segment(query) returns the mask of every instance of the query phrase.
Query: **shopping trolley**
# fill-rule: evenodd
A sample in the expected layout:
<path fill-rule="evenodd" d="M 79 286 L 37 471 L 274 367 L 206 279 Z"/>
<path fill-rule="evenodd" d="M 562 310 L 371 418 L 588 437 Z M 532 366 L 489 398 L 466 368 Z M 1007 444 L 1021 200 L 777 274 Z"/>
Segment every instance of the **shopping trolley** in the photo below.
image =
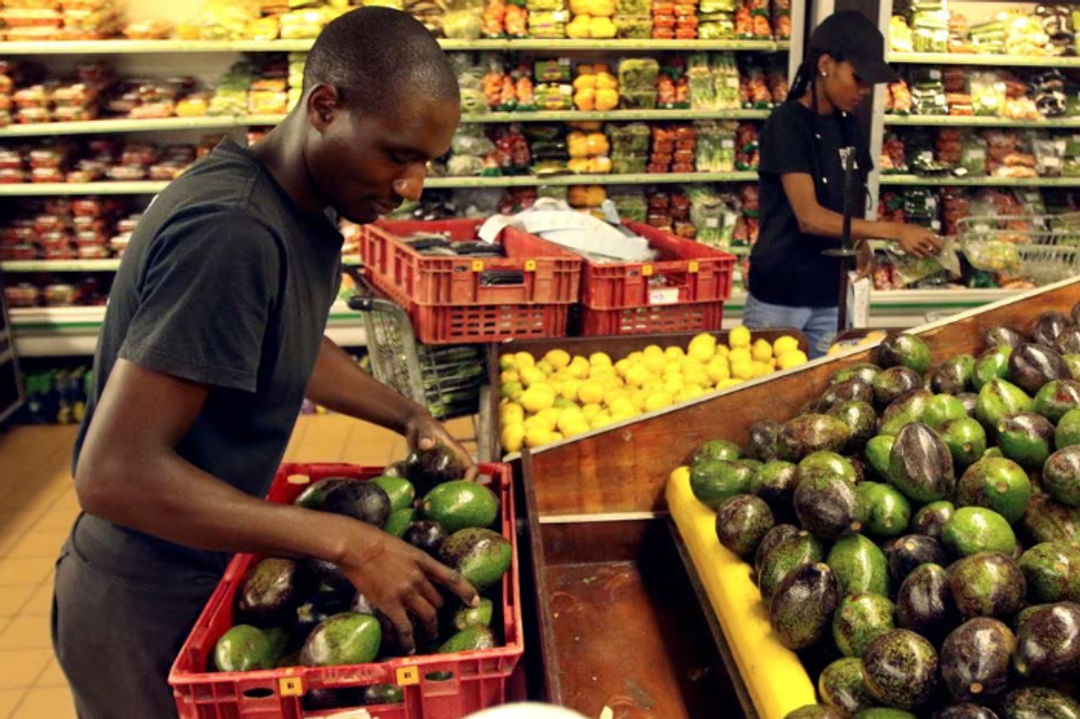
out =
<path fill-rule="evenodd" d="M 1039 286 L 1048 284 L 1080 274 L 1080 212 L 1049 215 L 979 216 L 958 220 L 958 236 L 961 249 L 974 269 L 996 272 L 1015 277 L 1026 277 Z"/>

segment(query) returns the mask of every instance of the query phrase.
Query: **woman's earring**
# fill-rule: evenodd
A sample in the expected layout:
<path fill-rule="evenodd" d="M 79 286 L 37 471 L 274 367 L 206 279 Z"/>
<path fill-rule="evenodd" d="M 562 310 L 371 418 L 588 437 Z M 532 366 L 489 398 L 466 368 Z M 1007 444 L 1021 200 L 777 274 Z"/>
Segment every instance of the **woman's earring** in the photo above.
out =
<path fill-rule="evenodd" d="M 820 73 L 822 77 L 827 77 L 828 75 L 829 74 L 825 71 L 821 71 L 821 73 Z"/>

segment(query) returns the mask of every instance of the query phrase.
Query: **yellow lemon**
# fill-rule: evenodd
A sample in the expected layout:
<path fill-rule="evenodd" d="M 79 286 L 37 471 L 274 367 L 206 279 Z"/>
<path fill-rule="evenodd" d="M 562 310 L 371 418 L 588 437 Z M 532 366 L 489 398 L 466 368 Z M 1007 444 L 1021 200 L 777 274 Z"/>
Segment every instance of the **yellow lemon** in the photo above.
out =
<path fill-rule="evenodd" d="M 568 366 L 571 360 L 571 356 L 567 351 L 560 349 L 553 349 L 545 354 L 544 359 L 547 362 L 553 367 L 557 369 L 562 369 Z"/>
<path fill-rule="evenodd" d="M 554 427 L 554 424 L 557 420 L 559 415 L 562 411 L 561 409 L 557 409 L 553 407 L 549 407 L 540 411 L 538 414 L 550 420 Z"/>
<path fill-rule="evenodd" d="M 682 403 L 691 399 L 695 396 L 692 392 L 692 387 L 688 386 L 684 386 L 674 393 L 673 398 L 675 403 Z"/>
<path fill-rule="evenodd" d="M 743 379 L 735 378 L 735 377 L 723 380 L 716 385 L 716 389 L 720 390 L 727 389 L 742 383 Z"/>
<path fill-rule="evenodd" d="M 571 436 L 570 428 L 586 421 L 582 412 L 578 407 L 573 407 L 562 410 L 559 415 L 556 425 L 557 429 L 565 436 Z"/>
<path fill-rule="evenodd" d="M 583 379 L 589 376 L 591 367 L 588 362 L 588 360 L 583 357 L 575 356 L 568 367 L 569 372 L 574 378 Z"/>
<path fill-rule="evenodd" d="M 727 358 L 730 352 L 730 348 L 726 345 L 718 344 L 716 350 L 716 355 L 723 358 Z"/>
<path fill-rule="evenodd" d="M 536 368 L 546 376 L 552 374 L 555 370 L 554 366 L 545 360 L 542 360 L 536 363 Z"/>
<path fill-rule="evenodd" d="M 576 400 L 578 395 L 579 388 L 583 380 L 572 378 L 562 383 L 559 389 L 559 394 L 564 397 L 571 400 Z"/>
<path fill-rule="evenodd" d="M 593 379 L 583 381 L 578 390 L 578 400 L 583 404 L 598 403 L 602 401 L 604 394 L 604 388 L 601 383 Z"/>
<path fill-rule="evenodd" d="M 771 373 L 771 366 L 763 362 L 754 361 L 752 364 L 754 372 L 754 377 L 761 377 Z"/>
<path fill-rule="evenodd" d="M 593 367 L 611 367 L 613 363 L 611 358 L 607 353 L 601 352 L 595 352 L 590 355 L 589 362 Z"/>
<path fill-rule="evenodd" d="M 797 339 L 789 335 L 783 335 L 775 340 L 773 344 L 773 350 L 774 356 L 778 357 L 791 351 L 799 350 L 799 344 Z"/>
<path fill-rule="evenodd" d="M 618 376 L 625 378 L 629 370 L 634 365 L 629 359 L 625 358 L 618 361 L 614 364 L 614 368 Z"/>
<path fill-rule="evenodd" d="M 684 351 L 681 347 L 672 345 L 674 346 L 668 346 L 664 351 L 664 356 L 669 360 L 680 360 L 686 356 Z"/>
<path fill-rule="evenodd" d="M 520 404 L 513 403 L 504 406 L 500 410 L 500 420 L 503 425 L 519 424 L 523 422 L 525 417 L 524 409 Z"/>
<path fill-rule="evenodd" d="M 673 470 L 669 476 L 669 481 L 674 482 L 688 482 L 690 477 L 691 471 L 690 467 L 686 466 L 681 466 Z"/>
<path fill-rule="evenodd" d="M 717 340 L 713 335 L 706 333 L 700 333 L 693 338 L 690 342 L 687 349 L 687 354 L 691 357 L 701 362 L 705 363 L 712 359 L 715 354 L 717 345 Z"/>
<path fill-rule="evenodd" d="M 516 357 L 512 354 L 509 354 L 499 357 L 499 366 L 501 370 L 511 370 L 516 368 Z"/>
<path fill-rule="evenodd" d="M 600 414 L 603 410 L 602 404 L 594 403 L 584 404 L 580 409 L 582 414 L 586 420 L 590 420 L 598 414 Z"/>
<path fill-rule="evenodd" d="M 551 434 L 552 441 L 558 441 L 564 439 L 564 435 L 557 431 L 553 431 Z"/>
<path fill-rule="evenodd" d="M 653 344 L 645 347 L 642 351 L 643 358 L 662 356 L 664 354 L 664 350 L 657 345 Z"/>
<path fill-rule="evenodd" d="M 733 365 L 737 362 L 749 362 L 753 360 L 752 356 L 749 349 L 744 347 L 736 348 L 731 351 L 728 358 L 729 363 Z"/>
<path fill-rule="evenodd" d="M 570 408 L 579 409 L 577 404 L 571 400 L 557 395 L 552 408 L 562 410 Z"/>
<path fill-rule="evenodd" d="M 528 411 L 532 413 L 536 413 L 553 406 L 555 398 L 555 393 L 551 388 L 544 384 L 535 384 L 524 391 L 521 397 L 521 405 Z"/>
<path fill-rule="evenodd" d="M 530 429 L 525 432 L 524 439 L 525 446 L 532 448 L 541 447 L 556 440 L 551 430 L 537 429 Z"/>
<path fill-rule="evenodd" d="M 517 382 L 521 380 L 519 373 L 515 370 L 505 370 L 500 373 L 500 382 L 503 384 Z"/>
<path fill-rule="evenodd" d="M 590 423 L 584 417 L 578 416 L 561 428 L 561 434 L 565 437 L 573 437 L 587 432 L 591 430 Z"/>
<path fill-rule="evenodd" d="M 661 409 L 671 405 L 673 400 L 671 395 L 666 392 L 661 391 L 650 394 L 646 399 L 644 409 L 649 412 Z"/>
<path fill-rule="evenodd" d="M 643 351 L 635 351 L 628 354 L 626 358 L 632 363 L 637 363 L 641 361 L 644 355 Z"/>
<path fill-rule="evenodd" d="M 706 367 L 698 367 L 696 368 L 689 368 L 683 375 L 685 383 L 691 385 L 702 387 L 713 383 Z"/>
<path fill-rule="evenodd" d="M 667 363 L 667 361 L 662 353 L 659 355 L 651 354 L 644 357 L 641 362 L 641 367 L 650 373 L 658 373 L 662 372 Z"/>
<path fill-rule="evenodd" d="M 612 416 L 621 415 L 631 416 L 637 411 L 632 401 L 627 397 L 618 397 L 611 400 L 608 406 L 610 412 Z"/>
<path fill-rule="evenodd" d="M 501 444 L 504 450 L 508 452 L 515 452 L 520 451 L 524 443 L 526 432 L 524 425 L 520 424 L 515 424 L 504 427 L 501 434 Z"/>
<path fill-rule="evenodd" d="M 516 365 L 520 369 L 526 367 L 535 367 L 535 358 L 528 352 L 522 351 L 515 354 Z"/>
<path fill-rule="evenodd" d="M 752 358 L 758 361 L 766 361 L 772 358 L 773 354 L 772 347 L 768 341 L 764 339 L 758 339 L 753 344 L 751 350 Z"/>
<path fill-rule="evenodd" d="M 592 429 L 600 429 L 613 424 L 616 420 L 611 416 L 601 413 L 592 418 L 590 425 Z"/>
<path fill-rule="evenodd" d="M 530 387 L 536 384 L 545 382 L 547 378 L 541 370 L 534 366 L 525 366 L 518 371 L 522 382 L 526 388 Z"/>
<path fill-rule="evenodd" d="M 526 419 L 522 425 L 527 432 L 537 431 L 550 432 L 554 430 L 555 426 L 555 419 L 547 415 L 535 415 Z"/>
<path fill-rule="evenodd" d="M 730 367 L 728 361 L 722 357 L 716 357 L 706 368 L 707 374 L 714 385 L 731 377 Z"/>
<path fill-rule="evenodd" d="M 643 366 L 633 366 L 628 371 L 626 379 L 627 384 L 633 387 L 642 387 L 649 378 L 650 374 L 649 370 Z"/>
<path fill-rule="evenodd" d="M 678 393 L 686 385 L 681 377 L 670 376 L 664 383 L 664 390 L 673 395 Z"/>
<path fill-rule="evenodd" d="M 800 350 L 796 350 L 785 353 L 779 357 L 778 368 L 784 370 L 804 364 L 808 361 L 806 354 Z"/>
<path fill-rule="evenodd" d="M 745 380 L 753 378 L 754 374 L 754 368 L 751 360 L 747 359 L 740 359 L 731 362 L 731 371 L 732 377 L 741 380 Z"/>
<path fill-rule="evenodd" d="M 741 326 L 733 329 L 729 334 L 728 343 L 732 349 L 739 348 L 746 348 L 750 347 L 751 341 L 751 334 L 748 328 Z"/>
<path fill-rule="evenodd" d="M 645 411 L 646 400 L 649 394 L 642 390 L 636 392 L 631 395 L 630 399 L 637 413 Z"/>
<path fill-rule="evenodd" d="M 512 398 L 524 389 L 523 385 L 519 382 L 509 382 L 507 383 L 503 383 L 500 388 L 500 397 Z"/>

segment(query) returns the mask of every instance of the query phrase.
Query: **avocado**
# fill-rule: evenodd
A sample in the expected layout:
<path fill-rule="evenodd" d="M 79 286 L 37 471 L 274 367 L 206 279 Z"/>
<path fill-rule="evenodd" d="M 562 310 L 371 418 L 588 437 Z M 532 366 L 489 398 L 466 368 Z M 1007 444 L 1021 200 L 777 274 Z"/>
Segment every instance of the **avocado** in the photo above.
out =
<path fill-rule="evenodd" d="M 349 605 L 343 605 L 335 599 L 332 593 L 317 592 L 307 601 L 296 608 L 293 619 L 291 645 L 297 648 L 302 647 L 307 638 L 317 626 L 330 617 L 350 609 Z"/>
<path fill-rule="evenodd" d="M 476 528 L 467 528 L 450 535 L 443 543 L 439 551 L 439 559 L 446 565 L 462 574 L 466 580 L 479 592 L 497 584 L 510 567 L 513 549 L 510 542 L 502 536 L 488 529 Z"/>
<path fill-rule="evenodd" d="M 1002 419 L 997 425 L 997 442 L 1004 456 L 1015 461 L 1029 471 L 1039 470 L 1053 451 L 1055 439 L 1055 428 L 1046 418 L 1033 412 L 1022 412 L 1013 416 Z"/>
<path fill-rule="evenodd" d="M 1010 327 L 1000 325 L 987 329 L 983 334 L 983 341 L 984 347 L 991 348 L 1002 346 L 1014 347 L 1028 341 L 1027 335 L 1020 331 Z"/>
<path fill-rule="evenodd" d="M 750 492 L 764 500 L 775 511 L 784 509 L 791 510 L 794 491 L 798 481 L 797 464 L 780 460 L 773 460 L 764 464 L 759 471 L 755 473 L 750 482 Z"/>
<path fill-rule="evenodd" d="M 1020 557 L 1018 563 L 1025 576 L 1028 588 L 1029 598 L 1037 602 L 1055 602 L 1065 600 L 1080 601 L 1080 549 L 1065 542 L 1044 542 L 1028 548 Z"/>
<path fill-rule="evenodd" d="M 814 411 L 820 413 L 829 413 L 838 406 L 849 401 L 873 402 L 873 389 L 871 385 L 858 379 L 850 379 L 845 381 L 830 384 L 814 403 Z"/>
<path fill-rule="evenodd" d="M 966 506 L 958 508 L 942 529 L 942 539 L 945 546 L 957 556 L 964 557 L 983 552 L 1000 552 L 1011 555 L 1016 551 L 1017 543 L 1015 535 L 1007 520 L 997 512 L 983 507 Z"/>
<path fill-rule="evenodd" d="M 1034 407 L 1034 401 L 1018 387 L 1004 380 L 994 379 L 989 382 L 980 390 L 976 408 L 976 417 L 983 426 L 989 436 L 992 436 L 1001 420 L 1023 412 L 1030 412 Z"/>
<path fill-rule="evenodd" d="M 859 711 L 873 706 L 874 700 L 866 688 L 862 678 L 861 662 L 858 658 L 847 657 L 832 662 L 823 670 L 818 679 L 818 692 L 823 702 L 842 711 L 846 717 Z"/>
<path fill-rule="evenodd" d="M 940 431 L 943 439 L 953 458 L 955 471 L 962 471 L 979 459 L 985 453 L 987 446 L 986 432 L 978 421 L 970 417 L 965 417 L 945 422 Z"/>
<path fill-rule="evenodd" d="M 416 492 L 413 484 L 403 477 L 382 476 L 374 478 L 370 481 L 380 487 L 386 492 L 391 504 L 391 511 L 394 512 L 411 508 L 416 497 Z"/>
<path fill-rule="evenodd" d="M 916 372 L 907 367 L 897 366 L 883 370 L 875 376 L 872 383 L 874 391 L 874 403 L 876 407 L 884 408 L 903 395 L 922 386 L 922 377 Z"/>
<path fill-rule="evenodd" d="M 943 500 L 926 504 L 916 512 L 910 527 L 917 533 L 937 539 L 941 539 L 943 529 L 945 525 L 955 512 L 955 507 L 951 502 Z"/>
<path fill-rule="evenodd" d="M 1006 689 L 1009 672 L 1011 655 L 1017 641 L 1010 629 L 1000 621 L 985 617 L 977 617 L 966 622 L 951 632 L 942 644 L 940 658 L 941 675 L 948 690 L 957 701 L 971 701 L 979 698 L 996 696 Z"/>
<path fill-rule="evenodd" d="M 716 517 L 715 530 L 720 543 L 735 554 L 744 559 L 754 554 L 763 538 L 775 525 L 773 515 L 767 503 L 758 497 L 747 494 L 733 496 L 718 508 Z"/>
<path fill-rule="evenodd" d="M 787 461 L 798 462 L 808 455 L 818 451 L 825 450 L 837 452 L 842 450 L 849 440 L 850 432 L 846 424 L 838 418 L 824 414 L 802 414 L 784 424 L 778 439 L 779 458 Z"/>
<path fill-rule="evenodd" d="M 856 486 L 856 490 L 863 505 L 866 518 L 864 529 L 869 533 L 879 537 L 892 537 L 902 534 L 908 527 L 911 516 L 910 503 L 904 495 L 890 485 L 873 482 L 864 482 Z"/>
<path fill-rule="evenodd" d="M 1048 495 L 1043 494 L 1032 497 L 1022 521 L 1023 530 L 1036 542 L 1061 541 L 1077 544 L 1080 540 L 1080 508 L 1069 507 L 1054 500 Z"/>
<path fill-rule="evenodd" d="M 1067 411 L 1057 423 L 1055 433 L 1055 445 L 1056 449 L 1062 449 L 1066 447 L 1080 444 L 1080 408 Z"/>
<path fill-rule="evenodd" d="M 957 395 L 965 392 L 973 388 L 973 379 L 975 363 L 975 358 L 969 354 L 961 354 L 953 357 L 941 365 L 931 378 L 931 388 L 935 393 L 942 394 Z"/>
<path fill-rule="evenodd" d="M 395 462 L 385 467 L 383 470 L 382 476 L 387 477 L 406 477 L 405 466 L 404 460 Z"/>
<path fill-rule="evenodd" d="M 1011 346 L 1003 345 L 987 349 L 977 360 L 974 368 L 972 382 L 975 390 L 979 391 L 993 379 L 1006 379 L 1008 375 L 1008 360 L 1013 350 Z"/>
<path fill-rule="evenodd" d="M 1058 450 L 1048 458 L 1042 469 L 1041 484 L 1045 492 L 1058 502 L 1069 507 L 1080 507 L 1080 446 L 1074 445 Z"/>
<path fill-rule="evenodd" d="M 690 486 L 693 493 L 697 499 L 711 508 L 716 509 L 725 501 L 731 497 L 748 491 L 754 473 L 751 467 L 734 460 L 702 459 L 691 466 Z"/>
<path fill-rule="evenodd" d="M 1017 631 L 1028 618 L 1037 611 L 1046 607 L 1052 606 L 1052 603 L 1042 603 L 1025 606 L 1014 618 L 1012 624 L 1014 631 Z"/>
<path fill-rule="evenodd" d="M 1061 355 L 1052 349 L 1032 343 L 1025 343 L 1014 349 L 1008 360 L 1009 380 L 1029 394 L 1034 395 L 1048 382 L 1069 377 L 1068 369 Z"/>
<path fill-rule="evenodd" d="M 874 377 L 881 372 L 881 368 L 875 364 L 867 363 L 858 363 L 835 372 L 829 380 L 829 384 L 835 384 L 853 379 L 857 379 L 866 384 L 872 384 Z"/>
<path fill-rule="evenodd" d="M 956 500 L 960 505 L 989 508 L 1001 515 L 1008 523 L 1013 524 L 1021 519 L 1033 492 L 1029 477 L 1022 467 L 1010 459 L 989 457 L 980 460 L 970 466 L 961 477 L 957 485 Z"/>
<path fill-rule="evenodd" d="M 321 623 L 314 629 L 301 650 L 300 659 L 302 666 L 332 666 L 368 663 L 374 660 L 378 654 L 382 639 L 382 632 L 378 621 L 373 615 L 344 612 L 330 617 Z"/>
<path fill-rule="evenodd" d="M 250 567 L 237 592 L 237 611 L 245 623 L 264 628 L 279 626 L 290 619 L 298 606 L 314 588 L 314 580 L 304 564 L 287 558 L 265 558 Z"/>
<path fill-rule="evenodd" d="M 837 580 L 829 566 L 821 563 L 800 565 L 794 569 L 786 576 L 770 599 L 769 608 L 769 618 L 770 624 L 779 641 L 787 648 L 795 650 L 804 649 L 815 644 L 824 636 L 840 598 Z"/>
<path fill-rule="evenodd" d="M 1063 359 L 1069 372 L 1069 377 L 1074 380 L 1080 380 L 1080 354 L 1073 353 L 1063 355 Z"/>
<path fill-rule="evenodd" d="M 763 598 L 769 600 L 788 573 L 801 565 L 820 562 L 825 558 L 825 547 L 821 541 L 807 532 L 801 530 L 797 535 L 783 539 L 764 556 L 758 578 L 759 585 Z"/>
<path fill-rule="evenodd" d="M 397 704 L 404 703 L 404 692 L 402 687 L 392 684 L 379 684 L 366 687 L 363 693 L 363 704 L 366 706 L 375 706 Z"/>
<path fill-rule="evenodd" d="M 796 488 L 793 499 L 795 512 L 801 525 L 811 533 L 824 539 L 833 539 L 848 531 L 858 531 L 861 527 L 861 505 L 853 483 L 840 476 L 834 475 L 814 475 L 801 478 Z"/>
<path fill-rule="evenodd" d="M 450 534 L 439 521 L 427 519 L 415 521 L 409 524 L 401 537 L 405 542 L 437 558 L 442 545 Z"/>
<path fill-rule="evenodd" d="M 1037 683 L 1052 683 L 1073 678 L 1080 674 L 1080 605 L 1072 602 L 1060 602 L 1038 610 L 1029 615 L 1019 627 L 1016 639 L 1016 648 L 1013 657 L 1013 665 L 1020 676 Z"/>
<path fill-rule="evenodd" d="M 876 348 L 875 355 L 876 363 L 883 368 L 887 368 L 895 366 L 904 366 L 920 374 L 925 374 L 929 369 L 931 358 L 930 350 L 926 342 L 916 335 L 906 333 L 888 334 Z"/>
<path fill-rule="evenodd" d="M 902 537 L 888 544 L 885 550 L 885 555 L 888 562 L 890 576 L 896 586 L 900 585 L 907 576 L 919 565 L 927 563 L 942 565 L 946 562 L 946 555 L 943 546 L 935 539 L 928 536 L 914 534 Z"/>
<path fill-rule="evenodd" d="M 798 536 L 801 530 L 793 524 L 778 524 L 767 532 L 759 544 L 754 557 L 754 565 L 755 575 L 761 575 L 765 558 L 771 550 L 785 540 Z"/>
<path fill-rule="evenodd" d="M 435 486 L 442 483 L 462 479 L 465 474 L 465 466 L 454 451 L 442 443 L 438 443 L 429 449 L 412 449 L 404 461 L 404 474 L 413 484 L 418 495 L 425 495 Z"/>
<path fill-rule="evenodd" d="M 999 448 L 995 446 L 991 446 L 983 453 L 982 457 L 985 458 L 989 457 L 1000 458 L 1004 458 L 1004 455 Z"/>
<path fill-rule="evenodd" d="M 957 395 L 957 399 L 963 404 L 967 413 L 970 418 L 975 418 L 975 416 L 978 400 L 978 394 L 974 392 L 967 392 Z"/>
<path fill-rule="evenodd" d="M 911 631 L 897 629 L 885 633 L 874 640 L 861 657 L 864 682 L 871 695 L 880 703 L 905 710 L 920 708 L 934 695 L 938 663 L 937 655 L 932 644 L 923 637 Z"/>
<path fill-rule="evenodd" d="M 814 704 L 804 706 L 787 713 L 783 719 L 845 719 L 846 715 L 839 710 L 831 706 Z"/>
<path fill-rule="evenodd" d="M 941 437 L 928 426 L 918 421 L 904 427 L 897 436 L 890 453 L 889 480 L 898 489 L 911 499 L 920 502 L 930 502 L 952 497 L 955 485 L 955 479 L 951 454 Z"/>
<path fill-rule="evenodd" d="M 982 552 L 960 560 L 950 568 L 950 582 L 953 598 L 960 613 L 966 618 L 985 616 L 1007 621 L 1022 608 L 1026 592 L 1026 580 L 1018 564 L 1010 557 L 999 552 Z"/>
<path fill-rule="evenodd" d="M 232 627 L 219 638 L 215 645 L 213 657 L 214 669 L 223 672 L 245 672 L 273 668 L 280 654 L 275 643 L 267 632 L 259 628 L 244 623 Z"/>
<path fill-rule="evenodd" d="M 877 423 L 877 415 L 872 405 L 866 402 L 858 401 L 847 401 L 831 409 L 829 413 L 842 421 L 847 425 L 850 435 L 846 448 L 849 452 L 856 452 L 861 451 L 868 441 L 874 436 Z"/>
<path fill-rule="evenodd" d="M 998 715 L 989 708 L 972 703 L 964 702 L 944 707 L 938 710 L 934 713 L 931 719 L 999 719 Z"/>
<path fill-rule="evenodd" d="M 465 606 L 458 609 L 452 615 L 451 623 L 455 630 L 462 631 L 470 627 L 481 626 L 490 627 L 492 621 L 494 605 L 491 599 L 482 598 L 476 607 Z"/>
<path fill-rule="evenodd" d="M 913 422 L 922 421 L 923 416 L 933 397 L 930 392 L 922 388 L 917 388 L 906 393 L 887 406 L 881 415 L 878 426 L 878 434 L 895 435 L 905 426 Z"/>
<path fill-rule="evenodd" d="M 474 482 L 462 480 L 456 480 L 437 485 L 425 496 L 421 507 L 425 518 L 437 521 L 451 534 L 462 529 L 471 528 L 486 528 L 491 526 L 498 515 L 499 501 L 491 490 L 484 486 Z"/>
<path fill-rule="evenodd" d="M 850 534 L 837 540 L 828 554 L 826 563 L 832 570 L 839 584 L 841 593 L 845 595 L 864 593 L 878 594 L 888 596 L 890 583 L 887 561 L 885 555 L 879 547 L 861 534 Z"/>
<path fill-rule="evenodd" d="M 1056 425 L 1065 413 L 1080 406 L 1080 383 L 1073 379 L 1060 379 L 1049 382 L 1039 389 L 1034 398 L 1034 410 Z"/>
<path fill-rule="evenodd" d="M 749 439 L 747 449 L 748 457 L 764 462 L 769 462 L 778 458 L 778 440 L 782 425 L 774 420 L 765 419 L 754 422 L 749 429 Z"/>
<path fill-rule="evenodd" d="M 888 477 L 888 473 L 891 453 L 892 448 L 895 442 L 895 436 L 887 435 L 879 435 L 870 439 L 867 443 L 864 453 L 871 468 L 875 471 L 877 475 L 883 479 Z"/>
<path fill-rule="evenodd" d="M 894 620 L 895 606 L 886 596 L 864 593 L 844 597 L 840 602 L 832 618 L 832 632 L 834 641 L 842 653 L 848 657 L 860 657 L 873 640 L 882 634 L 895 628 Z"/>
<path fill-rule="evenodd" d="M 396 510 L 392 512 L 383 529 L 387 533 L 398 538 L 402 538 L 405 532 L 416 517 L 416 510 L 410 507 L 404 509 Z"/>
<path fill-rule="evenodd" d="M 442 654 L 491 649 L 496 646 L 494 635 L 489 627 L 483 626 L 472 626 L 458 632 L 452 636 L 437 649 L 437 653 Z"/>
<path fill-rule="evenodd" d="M 380 528 L 384 526 L 391 512 L 391 504 L 387 493 L 379 486 L 369 481 L 350 478 L 327 478 L 311 484 L 298 498 L 294 503 L 305 508 L 345 515 Z"/>
<path fill-rule="evenodd" d="M 912 570 L 902 583 L 897 596 L 896 620 L 899 627 L 911 630 L 936 641 L 942 638 L 955 626 L 958 615 L 951 593 L 950 579 L 947 571 L 940 566 L 928 563 L 919 566 Z"/>
<path fill-rule="evenodd" d="M 1080 703 L 1065 694 L 1050 688 L 1031 686 L 1017 689 L 1007 694 L 1001 706 L 1002 719 L 1080 719 Z"/>
<path fill-rule="evenodd" d="M 874 707 L 859 712 L 852 717 L 852 719 L 918 719 L 914 714 L 900 709 L 885 707 Z"/>
<path fill-rule="evenodd" d="M 1048 347 L 1053 345 L 1060 334 L 1075 324 L 1066 314 L 1056 310 L 1049 310 L 1040 314 L 1032 325 L 1031 338 L 1034 342 Z"/>
<path fill-rule="evenodd" d="M 302 701 L 302 706 L 305 711 L 318 711 L 351 707 L 357 706 L 362 700 L 362 694 L 355 688 L 339 688 L 333 689 L 317 688 L 308 690 L 304 695 Z"/>
<path fill-rule="evenodd" d="M 798 464 L 798 479 L 799 483 L 809 478 L 830 477 L 838 477 L 847 481 L 854 486 L 857 482 L 857 474 L 851 462 L 841 455 L 831 451 L 817 451 L 806 456 Z"/>
<path fill-rule="evenodd" d="M 695 448 L 690 456 L 688 463 L 692 465 L 705 460 L 736 460 L 742 457 L 742 450 L 737 444 L 723 439 L 713 439 L 704 441 Z"/>
<path fill-rule="evenodd" d="M 940 432 L 947 423 L 954 420 L 968 419 L 968 415 L 964 404 L 956 397 L 946 394 L 939 394 L 933 396 L 928 402 L 920 420 L 935 430 Z"/>

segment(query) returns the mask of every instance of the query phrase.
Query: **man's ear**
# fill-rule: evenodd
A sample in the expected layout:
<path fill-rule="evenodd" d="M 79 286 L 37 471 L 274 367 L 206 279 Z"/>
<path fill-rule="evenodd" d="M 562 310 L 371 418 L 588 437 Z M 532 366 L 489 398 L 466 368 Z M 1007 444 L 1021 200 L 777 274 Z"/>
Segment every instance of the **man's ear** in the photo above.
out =
<path fill-rule="evenodd" d="M 328 127 L 333 120 L 336 113 L 341 110 L 342 98 L 337 88 L 328 84 L 317 84 L 308 94 L 306 102 L 307 117 L 310 124 L 321 133 Z"/>

